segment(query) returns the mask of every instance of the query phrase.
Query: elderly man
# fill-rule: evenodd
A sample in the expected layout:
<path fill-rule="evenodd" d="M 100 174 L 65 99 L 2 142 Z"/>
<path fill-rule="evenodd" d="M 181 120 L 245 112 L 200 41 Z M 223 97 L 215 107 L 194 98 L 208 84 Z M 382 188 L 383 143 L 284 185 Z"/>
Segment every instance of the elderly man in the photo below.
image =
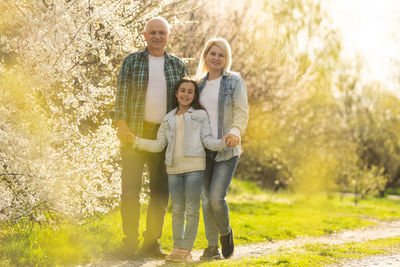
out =
<path fill-rule="evenodd" d="M 140 209 L 139 195 L 142 182 L 142 175 L 145 163 L 149 172 L 150 188 L 150 199 L 147 212 L 146 229 L 143 234 L 144 240 L 142 248 L 142 254 L 157 257 L 165 257 L 164 253 L 160 247 L 158 240 L 161 236 L 167 206 L 169 198 L 167 177 L 164 162 L 164 152 L 158 153 L 151 153 L 132 149 L 133 135 L 149 139 L 155 139 L 159 126 L 164 115 L 171 110 L 174 97 L 174 84 L 189 73 L 182 60 L 167 53 L 165 49 L 170 36 L 170 28 L 168 22 L 159 16 L 148 20 L 144 34 L 147 45 L 146 50 L 132 53 L 125 58 L 120 70 L 117 89 L 114 114 L 114 120 L 117 126 L 117 136 L 121 142 L 122 172 L 121 214 L 123 231 L 125 236 L 119 252 L 125 257 L 130 258 L 136 256 L 138 245 Z"/>

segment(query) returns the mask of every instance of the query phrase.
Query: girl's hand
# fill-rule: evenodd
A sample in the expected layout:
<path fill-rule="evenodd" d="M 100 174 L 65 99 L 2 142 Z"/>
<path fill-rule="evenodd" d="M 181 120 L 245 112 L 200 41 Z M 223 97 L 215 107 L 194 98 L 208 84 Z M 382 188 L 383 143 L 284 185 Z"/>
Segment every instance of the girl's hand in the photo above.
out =
<path fill-rule="evenodd" d="M 227 147 L 234 147 L 238 145 L 240 141 L 240 138 L 233 134 L 229 134 L 225 135 L 222 139 L 226 141 Z"/>

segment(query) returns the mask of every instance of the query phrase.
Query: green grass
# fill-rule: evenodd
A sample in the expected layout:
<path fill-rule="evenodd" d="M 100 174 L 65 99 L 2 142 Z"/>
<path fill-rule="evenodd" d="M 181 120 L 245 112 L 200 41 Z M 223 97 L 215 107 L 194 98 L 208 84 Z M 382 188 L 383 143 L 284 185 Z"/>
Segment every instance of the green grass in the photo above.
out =
<path fill-rule="evenodd" d="M 234 231 L 236 244 L 243 244 L 285 239 L 291 239 L 307 235 L 316 236 L 337 231 L 343 229 L 351 229 L 372 225 L 371 219 L 378 220 L 400 219 L 400 200 L 380 199 L 374 198 L 361 200 L 356 207 L 350 198 L 345 198 L 341 201 L 339 197 L 329 199 L 324 195 L 311 195 L 307 196 L 284 193 L 272 193 L 264 192 L 251 183 L 234 180 L 228 198 L 231 217 L 231 224 Z M 33 225 L 21 223 L 16 225 L 0 227 L 0 265 L 75 265 L 105 259 L 119 246 L 122 239 L 122 230 L 119 210 L 107 214 L 91 218 L 81 225 L 66 222 L 55 225 Z M 161 241 L 162 247 L 168 251 L 172 249 L 171 215 L 169 211 L 165 218 L 164 231 Z M 195 244 L 195 249 L 207 247 L 203 223 L 201 219 L 198 237 Z M 140 232 L 143 232 L 145 223 L 145 209 L 143 209 L 140 224 Z M 281 261 L 284 265 L 285 259 L 281 254 L 276 261 Z M 311 257 L 318 261 L 320 256 L 316 255 Z"/>
<path fill-rule="evenodd" d="M 309 244 L 301 247 L 293 248 L 274 253 L 264 257 L 250 257 L 245 259 L 231 260 L 225 260 L 201 263 L 197 266 L 326 266 L 330 264 L 338 263 L 343 260 L 359 259 L 366 256 L 395 253 L 400 252 L 400 236 L 391 238 L 378 239 L 361 243 L 347 243 L 340 245 L 316 244 Z"/>

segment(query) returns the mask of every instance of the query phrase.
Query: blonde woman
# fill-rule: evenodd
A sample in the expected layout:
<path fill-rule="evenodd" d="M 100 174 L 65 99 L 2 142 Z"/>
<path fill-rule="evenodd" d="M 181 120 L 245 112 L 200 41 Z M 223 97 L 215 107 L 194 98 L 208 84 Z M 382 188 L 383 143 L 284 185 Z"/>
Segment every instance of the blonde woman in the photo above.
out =
<path fill-rule="evenodd" d="M 229 209 L 225 198 L 239 159 L 241 138 L 245 131 L 248 120 L 248 114 L 247 91 L 245 83 L 239 74 L 230 71 L 231 61 L 231 49 L 229 43 L 223 38 L 218 37 L 208 40 L 202 52 L 196 75 L 199 80 L 200 102 L 208 113 L 213 137 L 226 140 L 227 148 L 219 152 L 207 151 L 206 166 L 202 191 L 202 200 L 203 216 L 208 247 L 204 251 L 200 259 L 217 259 L 221 257 L 218 248 L 218 236 L 222 249 L 222 255 L 226 258 L 232 257 L 234 251 L 233 232 L 229 220 Z"/>

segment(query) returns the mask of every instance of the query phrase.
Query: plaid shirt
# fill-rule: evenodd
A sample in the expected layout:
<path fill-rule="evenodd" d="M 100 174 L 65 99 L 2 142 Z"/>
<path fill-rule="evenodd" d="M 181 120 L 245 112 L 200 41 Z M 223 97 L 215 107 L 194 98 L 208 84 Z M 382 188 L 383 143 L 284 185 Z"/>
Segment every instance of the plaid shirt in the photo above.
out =
<path fill-rule="evenodd" d="M 120 69 L 118 81 L 114 112 L 112 116 L 114 120 L 125 120 L 131 131 L 137 136 L 142 137 L 143 131 L 144 112 L 145 100 L 149 77 L 149 65 L 148 52 L 147 48 L 145 50 L 133 53 L 132 53 L 126 57 Z M 164 52 L 165 63 L 164 64 L 164 71 L 167 88 L 167 112 L 171 110 L 174 98 L 174 86 L 181 78 L 188 75 L 188 71 L 183 61 L 176 57 Z"/>

